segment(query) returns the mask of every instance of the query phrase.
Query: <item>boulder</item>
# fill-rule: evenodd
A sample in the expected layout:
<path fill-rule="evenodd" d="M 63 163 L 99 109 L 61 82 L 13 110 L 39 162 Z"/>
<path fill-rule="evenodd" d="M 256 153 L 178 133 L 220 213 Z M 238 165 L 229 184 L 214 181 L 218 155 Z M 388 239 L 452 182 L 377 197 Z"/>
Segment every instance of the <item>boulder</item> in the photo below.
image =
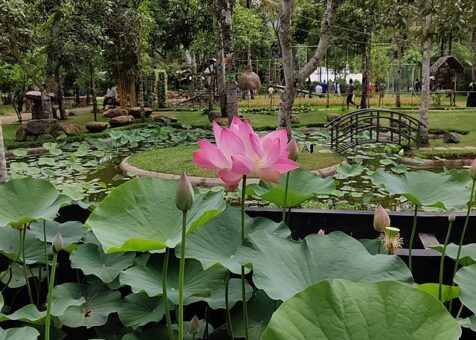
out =
<path fill-rule="evenodd" d="M 107 129 L 108 124 L 107 123 L 99 122 L 88 122 L 85 126 L 88 131 L 93 132 L 101 132 Z"/>
<path fill-rule="evenodd" d="M 331 113 L 327 114 L 327 122 L 331 122 L 341 117 L 339 116 L 341 115 L 334 113 Z"/>
<path fill-rule="evenodd" d="M 16 141 L 21 142 L 21 141 L 25 141 L 27 138 L 27 136 L 26 123 L 21 123 L 19 127 L 16 132 Z"/>
<path fill-rule="evenodd" d="M 299 122 L 299 117 L 297 115 L 293 114 L 291 114 L 291 124 L 298 124 Z"/>
<path fill-rule="evenodd" d="M 124 109 L 118 108 L 114 108 L 105 111 L 104 110 L 103 117 L 109 118 L 113 118 L 121 116 L 126 116 L 128 115 L 128 111 Z"/>
<path fill-rule="evenodd" d="M 451 132 L 445 132 L 443 137 L 444 143 L 451 143 L 455 144 L 460 142 L 461 135 L 457 133 Z"/>
<path fill-rule="evenodd" d="M 59 130 L 64 132 L 66 135 L 71 136 L 76 136 L 81 134 L 81 128 L 79 125 L 70 123 L 63 122 L 59 122 L 58 124 L 58 128 Z"/>
<path fill-rule="evenodd" d="M 38 136 L 37 137 L 36 141 L 42 141 L 54 139 L 54 137 L 50 134 L 42 134 Z"/>
<path fill-rule="evenodd" d="M 229 126 L 229 122 L 228 118 L 217 118 L 213 121 L 217 122 L 218 125 L 222 127 L 227 127 Z"/>
<path fill-rule="evenodd" d="M 109 123 L 111 126 L 112 127 L 117 127 L 129 125 L 133 123 L 134 122 L 134 118 L 132 116 L 124 115 L 125 116 L 121 116 L 115 117 L 110 119 Z"/>
<path fill-rule="evenodd" d="M 26 130 L 28 134 L 31 134 L 36 136 L 44 134 L 47 134 L 52 135 L 56 131 L 58 127 L 58 123 L 57 120 L 53 119 L 38 119 L 36 120 L 31 120 L 26 123 Z"/>
<path fill-rule="evenodd" d="M 141 118 L 140 111 L 140 107 L 131 107 L 127 109 L 128 113 L 136 118 Z M 153 110 L 154 109 L 148 108 L 144 108 L 145 117 L 149 117 L 152 114 Z"/>
<path fill-rule="evenodd" d="M 178 120 L 175 116 L 167 115 L 155 115 L 157 116 L 153 116 L 153 120 L 156 122 L 163 124 L 172 123 L 177 123 L 178 121 Z"/>

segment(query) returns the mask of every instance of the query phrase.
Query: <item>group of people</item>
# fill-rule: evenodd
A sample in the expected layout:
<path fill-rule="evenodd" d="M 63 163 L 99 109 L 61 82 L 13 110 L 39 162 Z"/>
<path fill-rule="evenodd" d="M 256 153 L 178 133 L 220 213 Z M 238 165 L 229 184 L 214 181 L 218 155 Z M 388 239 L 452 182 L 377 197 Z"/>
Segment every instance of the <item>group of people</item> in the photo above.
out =
<path fill-rule="evenodd" d="M 325 80 L 322 82 L 318 82 L 315 88 L 315 94 L 320 97 L 324 97 L 328 92 L 332 92 L 339 95 L 341 94 L 340 84 L 337 82 L 333 83 L 331 79 L 327 84 Z"/>

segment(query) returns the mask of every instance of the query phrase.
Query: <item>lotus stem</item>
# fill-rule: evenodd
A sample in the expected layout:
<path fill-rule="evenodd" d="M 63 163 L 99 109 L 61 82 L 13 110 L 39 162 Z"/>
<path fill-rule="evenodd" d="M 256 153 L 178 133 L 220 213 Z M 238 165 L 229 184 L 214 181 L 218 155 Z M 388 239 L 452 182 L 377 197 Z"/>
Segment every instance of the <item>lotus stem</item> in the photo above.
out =
<path fill-rule="evenodd" d="M 48 291 L 47 302 L 47 312 L 45 320 L 45 340 L 50 340 L 50 336 L 51 314 L 51 307 L 54 284 L 56 271 L 58 254 L 54 251 L 52 266 L 51 275 L 49 279 Z"/>
<path fill-rule="evenodd" d="M 28 293 L 30 304 L 34 304 L 31 288 L 28 277 L 27 267 L 26 260 L 25 249 L 26 229 L 26 224 L 23 229 L 24 230 L 20 230 L 22 242 L 21 243 L 21 248 L 23 264 L 23 269 Z"/>
<path fill-rule="evenodd" d="M 184 302 L 184 284 L 185 262 L 185 247 L 186 229 L 187 215 L 187 211 L 183 211 L 181 240 L 180 255 L 179 280 L 179 296 L 178 319 L 178 339 L 183 340 L 184 332 L 184 320 L 183 316 Z"/>
<path fill-rule="evenodd" d="M 233 329 L 229 305 L 229 287 L 230 277 L 231 275 L 229 271 L 226 279 L 225 292 L 225 299 L 226 315 L 226 319 L 228 331 L 229 334 L 231 339 L 234 339 Z"/>
<path fill-rule="evenodd" d="M 243 314 L 245 326 L 245 339 L 247 340 L 249 339 L 248 328 L 248 315 L 247 311 L 246 290 L 246 286 L 245 267 L 241 265 L 241 280 L 242 292 Z M 246 176 L 244 174 L 242 184 L 241 207 L 241 242 L 243 243 L 245 239 L 245 209 L 246 187 Z"/>
<path fill-rule="evenodd" d="M 48 254 L 47 247 L 46 228 L 46 222 L 47 221 L 43 220 L 43 234 L 44 248 L 45 264 L 46 274 L 47 286 L 49 286 L 49 269 Z M 41 276 L 40 278 L 40 283 L 41 281 Z"/>
<path fill-rule="evenodd" d="M 411 273 L 412 271 L 412 250 L 414 239 L 416 233 L 417 221 L 418 209 L 418 205 L 415 205 L 414 215 L 413 220 L 413 225 L 409 243 L 409 269 Z"/>
<path fill-rule="evenodd" d="M 167 291 L 167 275 L 168 271 L 169 253 L 169 248 L 167 248 L 165 252 L 163 267 L 162 275 L 162 279 L 163 295 L 165 312 L 167 327 L 168 335 L 170 340 L 174 340 L 174 335 L 172 330 L 172 326 L 169 308 L 169 303 Z"/>
<path fill-rule="evenodd" d="M 458 269 L 459 260 L 460 260 L 462 246 L 467 229 L 468 224 L 469 222 L 469 218 L 471 210 L 472 203 L 473 201 L 476 182 L 476 180 L 473 180 L 472 185 L 470 197 L 468 204 L 465 220 L 460 240 L 458 247 L 452 278 L 452 286 L 454 283 L 454 278 Z M 453 300 L 451 300 L 449 306 L 449 310 L 451 313 L 452 304 Z"/>
<path fill-rule="evenodd" d="M 444 243 L 443 252 L 440 259 L 439 280 L 438 300 L 439 299 L 442 303 L 442 287 L 443 283 L 444 267 L 444 260 L 446 252 L 447 247 L 449 240 L 453 224 L 453 223 L 452 219 L 451 221 L 450 219 L 448 229 L 445 239 Z"/>
<path fill-rule="evenodd" d="M 286 175 L 285 190 L 284 201 L 282 215 L 282 222 L 285 223 L 286 223 L 286 219 L 285 221 L 286 216 L 286 212 L 287 198 L 288 192 L 289 180 L 289 176 L 290 172 L 289 171 Z"/>

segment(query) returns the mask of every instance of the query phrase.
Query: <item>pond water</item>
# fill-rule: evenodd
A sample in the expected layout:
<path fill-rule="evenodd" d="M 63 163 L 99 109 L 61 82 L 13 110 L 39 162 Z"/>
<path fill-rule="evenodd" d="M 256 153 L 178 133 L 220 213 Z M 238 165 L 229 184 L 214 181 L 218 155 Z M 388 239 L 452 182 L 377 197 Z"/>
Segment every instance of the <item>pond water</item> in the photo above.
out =
<path fill-rule="evenodd" d="M 10 176 L 16 178 L 28 176 L 50 180 L 60 191 L 76 200 L 99 201 L 113 188 L 130 179 L 118 169 L 119 163 L 133 152 L 155 148 L 195 144 L 199 138 L 214 139 L 211 131 L 200 129 L 180 129 L 169 126 L 150 125 L 145 127 L 119 131 L 111 130 L 108 138 L 91 138 L 84 141 L 71 143 L 60 141 L 56 143 L 46 143 L 42 146 L 48 149 L 48 154 L 40 156 L 25 156 L 26 150 L 17 149 L 13 158 L 8 161 Z M 391 196 L 382 188 L 372 184 L 371 178 L 377 169 L 381 168 L 397 174 L 402 174 L 410 170 L 407 166 L 398 163 L 399 147 L 388 145 L 363 145 L 344 156 L 353 163 L 338 165 L 336 174 L 337 190 L 330 195 L 325 195 L 304 203 L 302 207 L 309 208 L 340 209 L 356 210 L 373 208 L 377 202 L 392 210 L 405 210 L 411 208 L 404 198 Z M 299 141 L 303 152 L 310 152 L 311 144 L 320 147 L 320 152 L 329 148 L 329 139 L 326 131 L 317 129 L 296 131 L 295 136 Z M 250 199 L 249 205 L 266 205 L 267 203 Z M 230 201 L 237 197 L 231 192 Z"/>

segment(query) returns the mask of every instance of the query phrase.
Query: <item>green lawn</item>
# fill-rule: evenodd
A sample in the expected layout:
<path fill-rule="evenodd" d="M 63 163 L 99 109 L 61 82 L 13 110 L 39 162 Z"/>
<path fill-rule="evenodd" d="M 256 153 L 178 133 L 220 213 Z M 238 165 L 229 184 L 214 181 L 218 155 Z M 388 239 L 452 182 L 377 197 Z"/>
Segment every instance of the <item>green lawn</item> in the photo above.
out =
<path fill-rule="evenodd" d="M 180 146 L 172 148 L 162 148 L 133 154 L 129 159 L 129 163 L 134 166 L 145 170 L 180 175 L 184 170 L 189 176 L 210 177 L 216 177 L 215 172 L 197 167 L 192 161 L 192 155 L 193 151 L 198 149 L 198 146 Z M 331 153 L 322 153 L 316 152 L 311 154 L 307 153 L 300 154 L 299 161 L 303 169 L 310 170 L 314 170 L 323 168 L 343 162 L 344 158 L 339 155 Z"/>

